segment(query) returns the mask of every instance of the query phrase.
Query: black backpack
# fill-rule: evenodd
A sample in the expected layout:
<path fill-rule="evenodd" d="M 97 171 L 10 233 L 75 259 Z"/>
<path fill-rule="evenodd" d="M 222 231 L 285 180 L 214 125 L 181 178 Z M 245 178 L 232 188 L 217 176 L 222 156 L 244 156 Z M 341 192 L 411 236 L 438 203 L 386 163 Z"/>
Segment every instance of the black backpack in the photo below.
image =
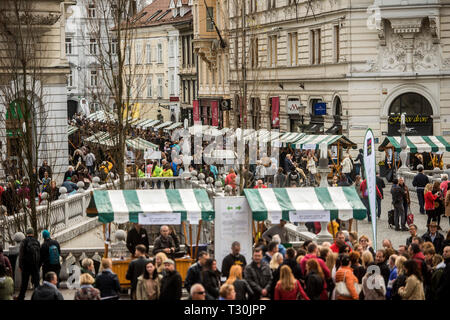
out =
<path fill-rule="evenodd" d="M 30 266 L 34 266 L 38 267 L 40 264 L 40 244 L 36 239 L 32 238 L 28 238 L 27 240 L 26 238 L 26 243 L 24 245 L 24 249 L 25 249 L 23 258 L 24 260 L 25 265 Z"/>

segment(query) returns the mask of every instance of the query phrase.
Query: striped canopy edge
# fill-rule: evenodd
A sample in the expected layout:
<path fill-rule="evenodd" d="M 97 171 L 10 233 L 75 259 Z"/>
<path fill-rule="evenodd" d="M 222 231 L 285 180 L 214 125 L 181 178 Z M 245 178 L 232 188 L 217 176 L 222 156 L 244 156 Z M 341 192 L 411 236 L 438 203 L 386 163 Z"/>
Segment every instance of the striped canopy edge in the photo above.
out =
<path fill-rule="evenodd" d="M 244 193 L 247 199 L 252 212 L 253 220 L 262 221 L 269 219 L 269 214 L 281 212 L 283 220 L 289 221 L 289 211 L 300 211 L 316 212 L 330 211 L 330 218 L 333 220 L 338 218 L 344 221 L 353 218 L 359 220 L 363 220 L 367 214 L 367 210 L 358 195 L 354 187 L 310 187 L 304 188 L 276 188 L 254 189 L 244 189 Z"/>
<path fill-rule="evenodd" d="M 121 223 L 130 222 L 139 223 L 139 214 L 166 213 L 181 213 L 181 221 L 187 221 L 190 214 L 200 214 L 201 219 L 205 221 L 212 221 L 215 217 L 214 209 L 206 191 L 201 189 L 155 189 L 153 190 L 93 190 L 93 197 L 98 217 L 99 222 L 104 223 L 116 222 Z M 93 217 L 97 216 L 97 214 L 88 213 L 88 216 Z"/>
<path fill-rule="evenodd" d="M 339 142 L 345 147 L 349 147 L 356 148 L 357 144 L 353 142 L 345 136 L 341 135 L 305 135 L 298 140 L 293 143 L 292 142 L 292 146 L 297 149 L 302 149 L 304 145 L 315 145 L 316 149 L 318 148 L 320 144 L 325 143 L 328 145 L 332 145 Z"/>
<path fill-rule="evenodd" d="M 439 152 L 450 151 L 450 144 L 441 136 L 406 136 L 407 148 L 407 152 L 415 153 L 430 152 Z M 400 144 L 401 138 L 400 136 L 387 136 L 384 140 L 379 147 L 379 151 L 383 151 L 388 148 L 394 147 L 396 152 L 401 152 L 401 148 Z"/>

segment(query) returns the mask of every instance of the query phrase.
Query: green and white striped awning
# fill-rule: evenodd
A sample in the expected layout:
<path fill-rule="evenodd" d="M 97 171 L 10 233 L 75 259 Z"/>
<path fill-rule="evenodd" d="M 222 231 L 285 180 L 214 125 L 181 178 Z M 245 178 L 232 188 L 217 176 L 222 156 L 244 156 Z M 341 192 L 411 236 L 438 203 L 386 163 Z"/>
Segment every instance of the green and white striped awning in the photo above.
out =
<path fill-rule="evenodd" d="M 99 222 L 104 223 L 111 223 L 109 222 L 122 223 L 131 222 L 143 224 L 167 224 L 167 218 L 173 219 L 173 216 L 179 216 L 178 221 L 190 221 L 191 224 L 198 224 L 198 220 L 212 221 L 215 216 L 214 209 L 206 191 L 202 189 L 153 189 L 149 190 L 93 190 L 93 196 L 94 200 Z M 88 216 L 94 216 L 97 214 L 88 213 Z"/>
<path fill-rule="evenodd" d="M 114 147 L 114 146 L 118 145 L 118 136 L 113 137 L 112 138 L 108 132 L 106 132 L 100 131 L 89 137 L 84 140 L 84 141 L 98 144 L 110 147 Z"/>
<path fill-rule="evenodd" d="M 352 218 L 360 220 L 365 219 L 367 211 L 366 208 L 360 199 L 354 187 L 319 187 L 315 188 L 309 187 L 301 188 L 278 188 L 244 189 L 245 195 L 248 201 L 253 214 L 253 219 L 259 221 L 270 220 L 274 223 L 281 219 L 288 221 L 290 220 L 290 212 L 302 212 L 310 214 L 319 213 L 329 211 L 331 220 L 338 218 L 345 221 Z"/>
<path fill-rule="evenodd" d="M 293 147 L 299 149 L 314 149 L 318 148 L 321 144 L 325 144 L 330 145 L 340 142 L 343 146 L 356 148 L 357 145 L 344 136 L 342 135 L 305 135 L 298 140 L 292 143 Z"/>
<path fill-rule="evenodd" d="M 154 127 L 155 130 L 158 130 L 166 127 L 173 124 L 171 121 L 167 121 L 167 122 L 162 123 Z"/>
<path fill-rule="evenodd" d="M 168 131 L 170 130 L 173 130 L 182 126 L 183 126 L 183 123 L 181 122 L 176 122 L 174 123 L 168 127 L 163 129 Z"/>
<path fill-rule="evenodd" d="M 406 136 L 407 147 L 406 151 L 411 153 L 434 152 L 439 152 L 450 151 L 450 144 L 441 136 Z M 401 152 L 401 148 L 400 144 L 401 138 L 400 136 L 388 136 L 384 140 L 379 147 L 379 151 L 382 151 L 387 148 L 394 147 L 396 152 Z"/>
<path fill-rule="evenodd" d="M 69 136 L 77 131 L 78 131 L 78 127 L 74 126 L 68 125 L 68 129 L 67 132 L 68 136 Z"/>
<path fill-rule="evenodd" d="M 153 120 L 149 119 L 148 121 L 143 124 L 142 124 L 139 126 L 143 129 L 146 129 L 152 127 L 156 125 L 161 121 L 157 120 Z"/>
<path fill-rule="evenodd" d="M 136 138 L 132 139 L 128 139 L 125 141 L 127 146 L 133 149 L 138 150 L 146 151 L 147 149 L 158 150 L 159 148 L 160 147 L 150 142 L 139 137 Z"/>
<path fill-rule="evenodd" d="M 278 139 L 272 139 L 272 145 L 280 147 L 286 147 L 288 144 L 293 143 L 299 140 L 305 136 L 307 135 L 305 133 L 301 133 L 289 132 L 290 133 L 285 133 L 281 135 Z"/>

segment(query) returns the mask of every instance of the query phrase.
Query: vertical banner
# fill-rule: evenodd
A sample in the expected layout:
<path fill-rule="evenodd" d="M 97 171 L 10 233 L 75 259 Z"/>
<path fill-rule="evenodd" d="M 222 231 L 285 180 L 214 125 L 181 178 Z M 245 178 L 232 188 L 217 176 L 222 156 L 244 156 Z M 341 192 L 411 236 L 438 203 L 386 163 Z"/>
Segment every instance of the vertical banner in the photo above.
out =
<path fill-rule="evenodd" d="M 271 98 L 272 104 L 272 127 L 275 128 L 279 128 L 280 124 L 279 113 L 279 97 L 273 97 Z"/>
<path fill-rule="evenodd" d="M 218 101 L 216 100 L 212 100 L 211 102 L 211 106 L 212 122 L 212 126 L 218 126 L 219 124 L 219 118 Z"/>
<path fill-rule="evenodd" d="M 221 271 L 223 258 L 229 254 L 231 250 L 231 245 L 234 241 L 238 241 L 241 246 L 241 254 L 245 256 L 247 263 L 252 262 L 252 248 L 253 244 L 252 233 L 252 214 L 246 198 L 247 197 L 240 196 L 236 197 L 214 197 L 214 204 L 215 213 L 214 232 L 215 239 L 214 244 L 214 250 L 215 258 L 218 263 L 218 267 Z"/>
<path fill-rule="evenodd" d="M 199 121 L 200 123 L 200 116 L 199 101 L 197 100 L 193 100 L 193 116 L 194 124 L 198 124 Z"/>
<path fill-rule="evenodd" d="M 373 235 L 373 240 L 374 250 L 377 251 L 377 230 L 376 226 L 377 222 L 376 215 L 376 170 L 375 166 L 376 164 L 374 144 L 374 139 L 372 129 L 367 129 L 364 141 L 364 163 L 366 182 L 368 194 L 369 204 L 370 211 L 369 209 L 368 215 L 371 215 Z"/>

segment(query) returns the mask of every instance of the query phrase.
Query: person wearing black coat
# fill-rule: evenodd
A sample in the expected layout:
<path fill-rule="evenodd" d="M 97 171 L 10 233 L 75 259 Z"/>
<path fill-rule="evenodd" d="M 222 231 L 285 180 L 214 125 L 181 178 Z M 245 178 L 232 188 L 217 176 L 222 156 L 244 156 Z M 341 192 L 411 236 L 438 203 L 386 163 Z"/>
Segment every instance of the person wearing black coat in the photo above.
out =
<path fill-rule="evenodd" d="M 429 231 L 427 231 L 423 236 L 422 234 L 422 239 L 426 242 L 432 242 L 434 246 L 435 250 L 437 254 L 442 254 L 444 247 L 443 248 L 444 240 L 444 236 L 440 233 L 437 230 L 437 226 L 436 222 L 431 222 L 429 227 Z"/>
<path fill-rule="evenodd" d="M 377 250 L 375 261 L 377 266 L 380 268 L 380 272 L 385 282 L 385 286 L 387 287 L 389 279 L 390 274 L 390 270 L 388 265 L 386 263 L 385 259 L 385 255 L 384 250 Z"/>
<path fill-rule="evenodd" d="M 323 292 L 324 288 L 324 281 L 321 277 L 315 270 L 311 270 L 305 277 L 305 291 L 308 297 L 312 300 L 320 300 L 322 292 Z"/>
<path fill-rule="evenodd" d="M 103 271 L 97 275 L 95 282 L 95 288 L 99 289 L 101 294 L 101 298 L 106 298 L 111 299 L 118 300 L 120 296 L 120 283 L 117 275 L 111 271 L 112 263 L 111 259 L 105 258 L 102 261 L 102 265 Z"/>
<path fill-rule="evenodd" d="M 169 259 L 164 262 L 165 273 L 161 281 L 161 285 L 160 294 L 159 300 L 167 301 L 168 300 L 180 300 L 182 295 L 182 280 L 181 276 L 178 271 L 175 270 L 175 262 L 171 259 Z"/>
<path fill-rule="evenodd" d="M 184 283 L 185 289 L 189 292 L 190 292 L 190 288 L 196 283 L 200 283 L 201 281 L 201 272 L 204 265 L 209 258 L 210 258 L 208 253 L 202 250 L 199 254 L 198 261 L 189 267 Z"/>
<path fill-rule="evenodd" d="M 56 286 L 57 282 L 57 278 L 55 272 L 50 272 L 45 275 L 43 284 L 35 289 L 32 295 L 31 300 L 42 301 L 49 301 L 64 300 L 63 296 L 58 290 Z"/>
<path fill-rule="evenodd" d="M 27 237 L 21 242 L 19 252 L 19 267 L 21 271 L 21 286 L 19 295 L 17 300 L 21 301 L 25 299 L 25 295 L 27 290 L 30 276 L 35 289 L 39 286 L 40 282 L 40 277 L 39 273 L 40 267 L 40 244 L 38 240 L 33 237 L 34 233 L 33 228 L 28 228 L 26 234 L 27 232 Z"/>
<path fill-rule="evenodd" d="M 133 228 L 132 229 L 128 231 L 126 242 L 126 245 L 131 254 L 135 254 L 136 246 L 140 244 L 144 245 L 146 247 L 146 251 L 148 254 L 149 242 L 147 232 L 140 224 L 134 224 Z"/>
<path fill-rule="evenodd" d="M 151 260 L 146 259 L 145 252 L 146 254 L 146 249 L 144 245 L 140 244 L 136 246 L 135 257 L 138 258 L 130 262 L 126 275 L 126 279 L 131 281 L 131 299 L 135 301 L 135 296 L 137 285 L 139 275 L 140 277 L 144 272 L 147 264 Z"/>
<path fill-rule="evenodd" d="M 221 283 L 220 282 L 220 278 L 214 270 L 212 270 L 213 259 L 208 259 L 206 262 L 200 275 L 200 282 L 205 289 L 206 293 L 206 300 L 217 300 L 219 297 L 219 292 Z"/>
<path fill-rule="evenodd" d="M 402 300 L 402 297 L 399 295 L 398 291 L 400 287 L 404 287 L 406 286 L 406 282 L 407 276 L 404 274 L 399 274 L 393 283 L 391 294 L 391 300 L 398 301 Z"/>
<path fill-rule="evenodd" d="M 175 258 L 176 246 L 175 242 L 170 234 L 170 229 L 166 226 L 162 226 L 160 230 L 160 236 L 158 236 L 155 240 L 153 250 L 153 254 L 155 255 L 160 252 L 164 252 L 169 258 L 173 259 Z"/>
<path fill-rule="evenodd" d="M 59 274 L 61 269 L 61 265 L 59 260 L 57 264 L 51 264 L 50 257 L 50 247 L 54 245 L 57 248 L 59 256 L 61 252 L 60 245 L 56 240 L 50 238 L 50 234 L 46 229 L 42 233 L 44 241 L 41 246 L 40 253 L 40 259 L 42 267 L 42 272 L 44 276 L 47 272 L 52 271 L 56 273 L 58 280 L 59 284 Z"/>
<path fill-rule="evenodd" d="M 236 300 L 249 300 L 250 297 L 254 294 L 253 291 L 247 281 L 243 279 L 237 279 L 232 283 L 235 289 L 236 295 L 235 301 Z"/>

